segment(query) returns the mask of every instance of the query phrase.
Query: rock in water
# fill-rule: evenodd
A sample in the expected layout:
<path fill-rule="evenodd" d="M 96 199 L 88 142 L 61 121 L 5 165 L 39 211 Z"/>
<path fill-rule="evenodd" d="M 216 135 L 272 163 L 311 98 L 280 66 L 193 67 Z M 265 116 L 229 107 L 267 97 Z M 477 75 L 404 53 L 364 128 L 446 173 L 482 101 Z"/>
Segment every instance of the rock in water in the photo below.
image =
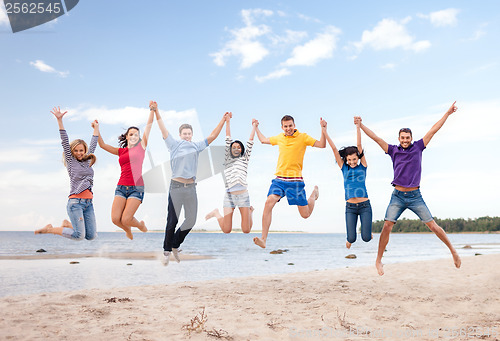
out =
<path fill-rule="evenodd" d="M 48 252 L 42 248 L 36 251 L 37 253 Z"/>
<path fill-rule="evenodd" d="M 77 261 L 73 261 L 69 262 L 69 264 L 79 264 L 79 262 Z"/>
<path fill-rule="evenodd" d="M 344 257 L 347 259 L 355 259 L 358 257 L 354 254 L 350 254 Z"/>

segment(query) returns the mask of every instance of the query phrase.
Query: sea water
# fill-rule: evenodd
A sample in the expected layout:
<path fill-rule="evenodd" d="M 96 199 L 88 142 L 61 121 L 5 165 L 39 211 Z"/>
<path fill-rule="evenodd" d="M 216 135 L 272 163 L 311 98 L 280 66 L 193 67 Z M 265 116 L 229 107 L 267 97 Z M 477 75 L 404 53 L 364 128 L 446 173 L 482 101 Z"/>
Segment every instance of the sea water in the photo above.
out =
<path fill-rule="evenodd" d="M 166 284 L 182 282 L 289 273 L 364 266 L 373 266 L 376 258 L 379 234 L 374 234 L 374 239 L 366 244 L 359 237 L 349 250 L 345 246 L 345 234 L 273 233 L 269 235 L 266 250 L 254 245 L 252 239 L 259 234 L 190 233 L 181 247 L 185 254 L 209 256 L 209 259 L 176 262 L 172 257 L 169 265 L 164 267 L 159 260 L 111 259 L 102 257 L 82 258 L 72 258 L 71 255 L 97 253 L 162 251 L 164 233 L 135 233 L 133 241 L 128 240 L 123 233 L 101 232 L 96 240 L 77 242 L 53 235 L 35 235 L 31 232 L 0 232 L 0 296 L 20 295 L 47 292 L 70 291 L 83 289 Z M 385 264 L 445 258 L 449 258 L 452 267 L 451 256 L 447 248 L 433 233 L 427 234 L 392 234 L 383 259 Z M 477 254 L 500 253 L 500 234 L 448 234 L 449 238 L 461 256 L 473 256 Z M 66 259 L 5 259 L 6 256 L 18 256 L 35 255 L 40 247 L 47 251 L 44 255 L 68 255 Z M 287 249 L 283 254 L 269 254 L 275 249 Z M 348 254 L 356 254 L 356 259 L 345 259 Z M 467 244 L 473 248 L 464 248 Z M 69 264 L 76 260 L 78 264 Z"/>

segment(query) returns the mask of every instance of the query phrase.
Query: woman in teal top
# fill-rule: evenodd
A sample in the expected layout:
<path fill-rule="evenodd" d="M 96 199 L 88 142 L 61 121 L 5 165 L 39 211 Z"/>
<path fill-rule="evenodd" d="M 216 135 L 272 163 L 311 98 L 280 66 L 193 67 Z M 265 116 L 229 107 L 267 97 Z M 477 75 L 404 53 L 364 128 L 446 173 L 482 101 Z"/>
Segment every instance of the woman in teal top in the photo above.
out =
<path fill-rule="evenodd" d="M 357 132 L 357 146 L 346 147 L 338 150 L 333 142 L 325 130 L 325 134 L 328 142 L 332 149 L 337 163 L 343 173 L 346 205 L 346 212 L 345 210 L 347 236 L 346 247 L 350 248 L 352 243 L 356 241 L 356 228 L 359 215 L 361 224 L 361 237 L 366 243 L 372 239 L 372 210 L 365 184 L 367 164 L 362 148 L 361 141 L 360 120 L 358 116 L 354 116 L 354 121 Z"/>

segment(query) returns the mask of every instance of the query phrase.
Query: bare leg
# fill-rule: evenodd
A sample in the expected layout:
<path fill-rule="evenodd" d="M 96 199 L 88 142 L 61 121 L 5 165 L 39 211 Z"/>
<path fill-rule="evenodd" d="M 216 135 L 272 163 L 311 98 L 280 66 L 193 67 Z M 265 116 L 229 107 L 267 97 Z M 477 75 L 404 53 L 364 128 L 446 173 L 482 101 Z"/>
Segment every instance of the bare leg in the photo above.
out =
<path fill-rule="evenodd" d="M 426 223 L 430 230 L 435 233 L 440 240 L 448 247 L 453 257 L 454 263 L 456 267 L 456 268 L 460 268 L 461 264 L 461 260 L 457 252 L 454 247 L 453 247 L 444 230 L 433 220 L 433 221 Z"/>
<path fill-rule="evenodd" d="M 127 237 L 132 240 L 133 238 L 132 231 L 131 233 L 131 228 L 122 224 L 122 215 L 125 208 L 127 199 L 124 198 L 119 196 L 115 196 L 114 199 L 112 206 L 111 217 L 113 224 L 114 224 L 119 227 L 125 231 Z"/>
<path fill-rule="evenodd" d="M 49 224 L 42 228 L 35 231 L 35 234 L 47 234 L 47 233 L 51 234 L 62 235 L 63 228 L 73 228 L 70 222 L 66 219 L 64 219 L 60 227 L 53 227 L 53 225 Z"/>
<path fill-rule="evenodd" d="M 239 208 L 241 216 L 241 224 L 242 232 L 245 233 L 249 233 L 251 230 L 253 224 L 252 215 L 254 209 L 251 205 L 250 207 L 241 207 Z"/>
<path fill-rule="evenodd" d="M 253 238 L 254 243 L 262 248 L 266 248 L 266 243 L 267 237 L 271 223 L 272 219 L 272 210 L 276 203 L 280 200 L 280 196 L 272 194 L 267 197 L 264 209 L 262 219 L 262 234 L 261 238 L 257 237 Z"/>
<path fill-rule="evenodd" d="M 138 221 L 134 216 L 141 203 L 140 199 L 132 198 L 127 199 L 125 207 L 123 211 L 121 221 L 124 226 L 131 227 L 137 227 L 140 231 L 144 232 L 148 231 L 144 221 Z"/>
<path fill-rule="evenodd" d="M 376 262 L 376 266 L 378 273 L 381 277 L 384 273 L 383 269 L 383 265 L 381 261 L 387 245 L 389 241 L 389 237 L 393 227 L 395 223 L 390 221 L 385 221 L 384 224 L 380 237 L 379 241 L 378 252 Z"/>
<path fill-rule="evenodd" d="M 308 205 L 306 206 L 297 206 L 300 214 L 305 219 L 309 217 L 312 213 L 314 209 L 315 203 L 319 196 L 319 191 L 318 186 L 315 186 L 313 191 L 310 196 L 308 200 Z"/>

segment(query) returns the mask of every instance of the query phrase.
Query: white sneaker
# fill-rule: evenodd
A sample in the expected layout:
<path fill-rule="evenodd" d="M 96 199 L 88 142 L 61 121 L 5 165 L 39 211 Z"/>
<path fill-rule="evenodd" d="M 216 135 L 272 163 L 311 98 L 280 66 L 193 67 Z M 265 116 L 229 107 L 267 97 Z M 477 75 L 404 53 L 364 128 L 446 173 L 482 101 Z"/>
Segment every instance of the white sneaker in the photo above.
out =
<path fill-rule="evenodd" d="M 181 263 L 180 262 L 179 252 L 183 251 L 180 249 L 173 248 L 172 251 L 174 257 L 177 263 Z"/>
<path fill-rule="evenodd" d="M 162 259 L 162 263 L 165 267 L 166 266 L 169 264 L 170 254 L 172 252 L 168 251 L 164 251 L 164 257 Z"/>

